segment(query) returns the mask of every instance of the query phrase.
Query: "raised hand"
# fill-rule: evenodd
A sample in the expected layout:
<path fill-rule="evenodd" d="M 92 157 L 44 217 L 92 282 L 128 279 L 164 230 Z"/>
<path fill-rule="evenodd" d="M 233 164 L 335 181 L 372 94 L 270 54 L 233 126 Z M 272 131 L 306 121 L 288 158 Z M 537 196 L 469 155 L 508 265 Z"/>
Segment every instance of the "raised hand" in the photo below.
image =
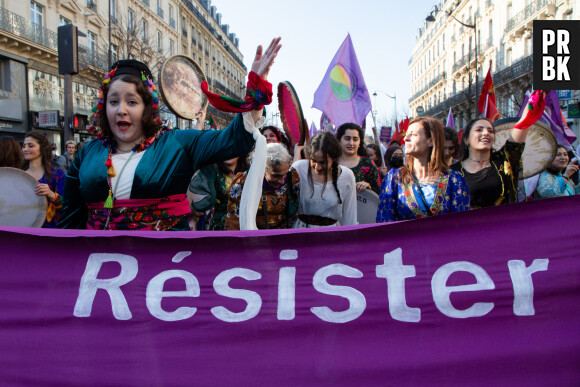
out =
<path fill-rule="evenodd" d="M 282 46 L 280 43 L 282 37 L 278 37 L 273 39 L 268 47 L 264 53 L 263 48 L 260 44 L 257 48 L 255 57 L 252 65 L 251 70 L 258 74 L 260 77 L 266 80 L 271 67 L 279 51 Z"/>

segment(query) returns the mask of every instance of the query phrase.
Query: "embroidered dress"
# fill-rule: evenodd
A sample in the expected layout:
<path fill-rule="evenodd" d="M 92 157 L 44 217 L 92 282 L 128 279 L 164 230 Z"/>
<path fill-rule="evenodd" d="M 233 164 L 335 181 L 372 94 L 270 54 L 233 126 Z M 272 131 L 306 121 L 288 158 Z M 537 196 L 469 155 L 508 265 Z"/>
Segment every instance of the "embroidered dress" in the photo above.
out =
<path fill-rule="evenodd" d="M 118 230 L 134 230 L 167 231 L 178 226 L 184 217 L 190 214 L 189 203 L 185 194 L 181 194 L 159 199 L 124 199 L 116 200 L 114 208 L 110 211 L 103 207 L 104 202 L 90 204 L 87 225 L 87 229 L 98 230 L 104 229 L 106 224 L 110 225 L 109 229 Z"/>
<path fill-rule="evenodd" d="M 212 164 L 220 160 L 238 157 L 249 152 L 254 144 L 253 135 L 246 130 L 243 116 L 238 114 L 227 128 L 219 131 L 211 130 L 200 131 L 194 130 L 176 130 L 163 133 L 143 154 L 135 170 L 130 192 L 130 199 L 162 199 L 173 195 L 186 193 L 194 172 L 205 165 Z M 107 169 L 104 164 L 108 157 L 108 148 L 103 146 L 103 140 L 93 140 L 83 147 L 74 160 L 67 174 L 64 195 L 64 201 L 59 228 L 86 228 L 89 213 L 87 204 L 103 202 L 107 199 L 109 192 Z M 188 219 L 189 215 L 183 215 L 179 222 L 169 229 L 173 230 L 190 230 Z M 249 113 L 245 113 L 251 120 Z"/>
<path fill-rule="evenodd" d="M 378 194 L 380 189 L 379 180 L 379 174 L 378 169 L 371 159 L 367 157 L 360 157 L 360 162 L 353 168 L 349 168 L 354 172 L 356 182 L 366 182 L 370 184 L 373 191 Z"/>
<path fill-rule="evenodd" d="M 464 170 L 461 162 L 453 164 L 450 168 L 461 173 L 466 179 L 471 199 L 471 207 L 472 209 L 509 203 L 515 203 L 517 200 L 517 191 L 519 175 L 522 170 L 521 161 L 521 156 L 524 150 L 525 143 L 518 143 L 511 141 L 506 141 L 505 145 L 500 150 L 491 152 L 491 166 L 474 174 L 470 174 Z M 490 195 L 489 193 L 494 186 L 496 194 Z"/>
<path fill-rule="evenodd" d="M 580 194 L 580 184 L 575 187 L 571 179 L 566 180 L 561 173 L 555 174 L 546 170 L 541 173 L 539 179 L 537 188 L 535 192 L 535 198 L 546 198 L 575 195 L 576 194 Z"/>
<path fill-rule="evenodd" d="M 272 188 L 264 179 L 262 190 L 262 197 L 256 215 L 256 222 L 258 229 L 286 229 L 291 227 L 298 214 L 298 198 L 300 194 L 300 179 L 298 173 L 292 168 L 286 178 L 286 182 L 277 188 Z M 230 187 L 227 208 L 227 213 L 225 219 L 225 230 L 240 230 L 239 221 L 241 195 L 247 176 L 247 172 L 240 172 L 234 178 Z M 291 176 L 291 182 L 288 182 L 288 176 Z"/>
<path fill-rule="evenodd" d="M 377 215 L 377 223 L 423 218 L 428 216 L 418 192 L 412 182 L 405 184 L 400 179 L 401 169 L 391 169 L 383 182 L 379 197 L 379 203 Z M 469 193 L 465 180 L 461 174 L 455 171 L 449 171 L 448 174 L 440 176 L 437 182 L 432 185 L 420 185 L 433 215 L 470 210 Z"/>
<path fill-rule="evenodd" d="M 51 167 L 51 178 L 48 182 L 45 175 L 44 175 L 37 181 L 42 184 L 47 184 L 56 195 L 56 199 L 53 203 L 47 198 L 48 201 L 47 216 L 41 228 L 56 228 L 60 217 L 60 212 L 63 205 L 63 196 L 65 181 L 65 174 L 59 169 L 55 167 Z"/>
<path fill-rule="evenodd" d="M 357 225 L 356 183 L 351 169 L 340 165 L 341 172 L 338 178 L 337 185 L 342 200 L 342 204 L 338 204 L 338 197 L 334 188 L 332 181 L 328 181 L 323 191 L 323 184 L 314 182 L 311 187 L 308 177 L 309 160 L 297 160 L 292 167 L 297 171 L 300 176 L 301 185 L 300 196 L 300 218 L 294 224 L 293 228 L 310 228 L 314 227 L 329 226 L 327 219 L 334 219 L 333 226 L 346 225 Z M 309 222 L 309 216 L 315 216 L 323 218 L 321 222 Z"/>

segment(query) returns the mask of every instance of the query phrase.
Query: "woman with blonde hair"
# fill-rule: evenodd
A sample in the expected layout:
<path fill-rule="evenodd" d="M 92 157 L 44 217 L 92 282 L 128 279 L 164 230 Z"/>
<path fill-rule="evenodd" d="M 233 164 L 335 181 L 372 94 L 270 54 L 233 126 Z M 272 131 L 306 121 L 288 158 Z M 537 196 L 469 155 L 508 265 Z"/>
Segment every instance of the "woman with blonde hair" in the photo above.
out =
<path fill-rule="evenodd" d="M 470 209 L 468 188 L 464 178 L 459 172 L 449 170 L 445 159 L 444 150 L 445 139 L 443 125 L 438 119 L 431 117 L 418 117 L 411 121 L 405 136 L 405 152 L 406 158 L 404 166 L 399 169 L 391 169 L 384 181 L 381 188 L 377 216 L 377 222 L 386 222 L 427 217 L 444 213 L 464 211 Z"/>

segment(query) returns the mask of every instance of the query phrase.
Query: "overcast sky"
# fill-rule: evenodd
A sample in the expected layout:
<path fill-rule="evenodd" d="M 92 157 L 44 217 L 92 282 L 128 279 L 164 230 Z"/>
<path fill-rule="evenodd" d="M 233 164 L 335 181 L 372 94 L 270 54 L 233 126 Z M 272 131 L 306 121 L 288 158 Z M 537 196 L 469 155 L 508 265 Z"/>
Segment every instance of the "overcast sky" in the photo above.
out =
<path fill-rule="evenodd" d="M 397 97 L 397 111 L 399 117 L 410 113 L 408 106 L 410 83 L 408 64 L 418 29 L 436 2 L 435 0 L 361 0 L 357 1 L 347 0 L 324 1 L 310 0 L 211 0 L 222 15 L 222 24 L 230 24 L 230 32 L 234 32 L 240 40 L 240 49 L 244 57 L 244 62 L 249 69 L 258 44 L 267 45 L 273 36 L 281 36 L 283 46 L 269 76 L 275 88 L 280 81 L 290 81 L 296 90 L 309 126 L 313 120 L 318 128 L 321 111 L 312 108 L 313 96 L 336 52 L 346 37 L 350 33 L 362 72 L 377 113 L 379 127 L 394 115 L 394 100 L 387 97 L 384 93 Z M 367 119 L 367 128 L 373 127 L 370 113 Z M 276 105 L 268 109 L 269 115 L 277 109 Z M 372 94 L 377 90 L 376 105 Z"/>

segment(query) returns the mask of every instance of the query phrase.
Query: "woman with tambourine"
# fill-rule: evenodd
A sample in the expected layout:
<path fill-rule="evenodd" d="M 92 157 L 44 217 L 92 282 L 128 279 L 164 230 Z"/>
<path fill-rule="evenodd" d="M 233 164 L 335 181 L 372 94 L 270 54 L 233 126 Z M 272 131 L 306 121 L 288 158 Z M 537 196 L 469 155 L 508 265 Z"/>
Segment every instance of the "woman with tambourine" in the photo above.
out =
<path fill-rule="evenodd" d="M 38 181 L 35 191 L 36 195 L 46 197 L 48 205 L 47 209 L 46 218 L 41 228 L 56 228 L 59 220 L 60 212 L 63 205 L 63 197 L 65 173 L 51 164 L 52 148 L 48 139 L 44 134 L 37 132 L 28 132 L 24 138 L 23 147 L 24 162 L 23 169 L 26 172 Z"/>
<path fill-rule="evenodd" d="M 470 209 L 467 185 L 460 173 L 448 169 L 444 154 L 444 132 L 442 123 L 436 118 L 424 116 L 411 120 L 404 141 L 406 160 L 402 168 L 390 170 L 382 185 L 379 197 L 379 204 L 377 214 L 377 223 L 421 218 L 446 213 L 465 211 Z"/>
<path fill-rule="evenodd" d="M 259 45 L 249 76 L 246 99 L 242 101 L 233 101 L 208 92 L 206 82 L 201 83 L 201 88 L 213 105 L 222 110 L 239 113 L 228 127 L 220 131 L 170 130 L 161 124 L 158 93 L 150 70 L 146 65 L 135 60 L 122 60 L 115 63 L 103 81 L 91 128 L 98 138 L 85 145 L 73 161 L 66 178 L 64 206 L 59 228 L 76 228 L 131 230 L 189 230 L 190 206 L 185 194 L 194 172 L 202 166 L 243 155 L 249 152 L 260 134 L 258 129 L 262 124 L 263 106 L 271 102 L 272 86 L 266 79 L 272 64 L 280 48 L 280 38 L 274 38 L 264 53 Z"/>
<path fill-rule="evenodd" d="M 543 91 L 537 90 L 530 96 L 530 101 L 521 118 L 511 130 L 510 136 L 504 145 L 497 151 L 492 150 L 495 138 L 494 124 L 487 118 L 477 118 L 470 121 L 464 130 L 461 145 L 461 161 L 452 165 L 451 169 L 459 172 L 464 176 L 469 188 L 472 209 L 516 202 L 519 175 L 521 170 L 521 159 L 529 127 L 540 118 L 543 113 L 545 104 Z"/>

